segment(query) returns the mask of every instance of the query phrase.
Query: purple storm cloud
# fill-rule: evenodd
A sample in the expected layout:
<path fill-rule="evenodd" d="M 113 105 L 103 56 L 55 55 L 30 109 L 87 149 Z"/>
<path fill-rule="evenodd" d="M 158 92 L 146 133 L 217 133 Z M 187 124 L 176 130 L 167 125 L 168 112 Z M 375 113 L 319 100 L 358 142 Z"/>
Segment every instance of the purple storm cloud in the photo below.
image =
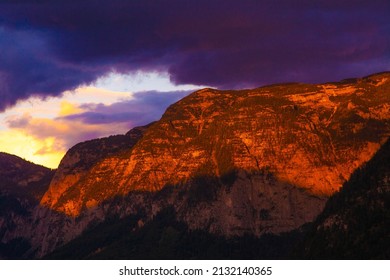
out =
<path fill-rule="evenodd" d="M 70 1 L 66 0 L 44 1 L 0 1 L 0 111 L 30 96 L 54 96 L 83 84 L 88 84 L 110 71 L 129 73 L 142 70 L 168 72 L 173 82 L 179 84 L 207 85 L 222 88 L 253 87 L 276 82 L 322 82 L 362 76 L 375 72 L 388 71 L 390 67 L 390 2 L 386 0 L 356 1 L 325 0 L 321 1 L 301 1 L 279 0 L 270 1 L 248 0 L 147 0 L 139 1 L 117 0 L 106 1 L 98 0 Z"/>

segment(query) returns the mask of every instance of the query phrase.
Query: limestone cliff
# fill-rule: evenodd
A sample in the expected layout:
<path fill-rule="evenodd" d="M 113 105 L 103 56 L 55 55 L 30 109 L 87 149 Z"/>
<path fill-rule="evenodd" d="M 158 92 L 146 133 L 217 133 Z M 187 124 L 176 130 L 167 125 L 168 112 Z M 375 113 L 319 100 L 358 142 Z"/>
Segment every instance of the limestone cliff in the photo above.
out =
<path fill-rule="evenodd" d="M 48 206 L 53 207 L 53 202 L 57 202 L 62 197 L 64 193 L 84 191 L 81 189 L 76 189 L 73 187 L 76 183 L 80 182 L 87 176 L 90 169 L 100 161 L 113 155 L 121 151 L 129 149 L 141 138 L 148 126 L 134 128 L 124 135 L 117 135 L 99 139 L 96 139 L 80 143 L 71 148 L 66 154 L 62 160 L 48 190 L 43 197 L 41 203 Z M 87 207 L 95 206 L 99 201 L 95 199 L 90 199 L 86 204 Z M 79 200 L 69 201 L 68 204 L 75 205 L 79 204 Z"/>
<path fill-rule="evenodd" d="M 328 196 L 337 191 L 355 169 L 371 158 L 389 136 L 390 102 L 390 73 L 382 73 L 363 78 L 317 85 L 301 84 L 285 84 L 268 86 L 251 90 L 223 91 L 208 89 L 197 91 L 169 107 L 161 119 L 146 130 L 143 137 L 133 146 L 103 158 L 65 178 L 54 180 L 41 203 L 69 215 L 77 216 L 83 209 L 95 206 L 100 202 L 119 194 L 124 195 L 132 191 L 158 191 L 169 185 L 189 185 L 195 177 L 214 177 L 221 181 L 221 185 L 226 185 L 222 179 L 239 171 L 249 174 L 272 175 L 276 182 L 301 189 L 311 196 Z M 72 161 L 70 155 L 64 159 L 56 175 L 56 179 Z M 259 191 L 260 185 L 254 185 L 255 191 Z M 232 184 L 238 184 L 235 177 Z"/>

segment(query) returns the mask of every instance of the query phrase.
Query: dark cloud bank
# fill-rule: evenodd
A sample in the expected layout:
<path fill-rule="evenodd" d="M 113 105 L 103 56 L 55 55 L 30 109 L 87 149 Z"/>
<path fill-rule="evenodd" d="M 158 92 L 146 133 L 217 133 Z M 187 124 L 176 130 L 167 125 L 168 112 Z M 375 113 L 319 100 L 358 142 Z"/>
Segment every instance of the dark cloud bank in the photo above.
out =
<path fill-rule="evenodd" d="M 225 88 L 252 87 L 270 83 L 294 81 L 307 82 L 319 82 L 335 80 L 389 70 L 390 66 L 390 4 L 389 0 L 355 1 L 334 0 L 320 1 L 305 0 L 301 1 L 217 0 L 146 0 L 142 1 L 112 0 L 108 1 L 98 0 L 70 1 L 66 0 L 42 1 L 0 1 L 0 111 L 31 95 L 50 96 L 92 82 L 109 71 L 124 73 L 142 70 L 147 71 L 168 71 L 173 82 L 180 84 L 187 83 Z"/>

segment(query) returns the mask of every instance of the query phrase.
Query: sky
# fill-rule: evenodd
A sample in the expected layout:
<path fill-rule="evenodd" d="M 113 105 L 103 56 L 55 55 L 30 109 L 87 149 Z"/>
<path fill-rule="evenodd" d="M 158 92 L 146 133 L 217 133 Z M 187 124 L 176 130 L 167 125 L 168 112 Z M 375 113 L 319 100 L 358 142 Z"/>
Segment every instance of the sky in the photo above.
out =
<path fill-rule="evenodd" d="M 89 0 L 74 1 L 55 0 L 2 0 L 0 4 L 0 151 L 12 153 L 39 164 L 55 168 L 68 148 L 81 141 L 126 132 L 133 127 L 159 119 L 168 105 L 199 88 L 208 87 L 223 89 L 234 89 L 256 87 L 272 83 L 293 82 L 318 83 L 365 76 L 374 73 L 390 70 L 390 4 L 388 0 L 355 1 L 335 0 L 303 0 L 299 1 L 281 0 Z"/>

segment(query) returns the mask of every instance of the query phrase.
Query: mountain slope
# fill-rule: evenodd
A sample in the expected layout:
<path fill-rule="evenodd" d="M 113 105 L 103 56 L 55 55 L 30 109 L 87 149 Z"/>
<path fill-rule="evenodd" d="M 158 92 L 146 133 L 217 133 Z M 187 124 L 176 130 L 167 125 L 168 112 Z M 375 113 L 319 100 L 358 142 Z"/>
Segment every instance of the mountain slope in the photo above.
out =
<path fill-rule="evenodd" d="M 187 224 L 177 221 L 176 212 L 173 207 L 166 208 L 161 211 L 151 220 L 142 225 L 140 221 L 147 219 L 142 212 L 120 218 L 111 217 L 104 222 L 90 228 L 77 238 L 45 257 L 49 259 L 308 259 L 390 259 L 390 177 L 390 140 L 388 140 L 369 162 L 354 172 L 349 181 L 344 184 L 340 191 L 331 196 L 326 205 L 325 209 L 314 223 L 306 225 L 301 229 L 278 235 L 268 234 L 257 237 L 249 234 L 227 238 L 220 235 L 214 235 L 203 230 L 189 230 Z"/>
<path fill-rule="evenodd" d="M 193 178 L 217 178 L 218 183 L 225 187 L 241 180 L 243 185 L 251 185 L 251 174 L 271 176 L 278 186 L 286 185 L 303 190 L 307 196 L 326 197 L 337 191 L 355 169 L 372 157 L 389 135 L 390 73 L 382 73 L 363 78 L 319 85 L 293 84 L 273 85 L 252 90 L 232 91 L 220 91 L 212 89 L 205 89 L 196 92 L 169 107 L 161 119 L 149 127 L 142 138 L 133 146 L 119 153 L 104 158 L 89 168 L 82 179 L 73 181 L 64 188 L 59 188 L 52 184 L 48 193 L 42 201 L 43 205 L 72 216 L 78 216 L 83 209 L 94 206 L 118 194 L 124 195 L 132 191 L 157 191 L 169 185 L 189 186 L 194 184 Z M 306 222 L 317 215 L 322 208 L 312 209 L 308 207 L 305 211 L 311 214 L 299 223 Z M 259 184 L 254 184 L 256 195 L 264 195 Z M 272 199 L 273 192 L 265 192 L 266 199 Z M 291 201 L 288 190 L 282 197 L 287 195 L 286 199 Z M 223 181 L 230 176 L 231 183 L 227 184 Z"/>
<path fill-rule="evenodd" d="M 47 168 L 24 160 L 19 157 L 5 153 L 0 152 L 0 192 L 14 195 L 24 196 L 40 201 L 42 197 L 47 190 L 47 188 L 53 174 L 53 171 Z M 41 182 L 45 180 L 45 184 Z"/>
<path fill-rule="evenodd" d="M 87 230 L 78 237 L 67 244 L 58 248 L 43 258 L 50 259 L 177 259 L 285 259 L 296 242 L 300 239 L 302 234 L 298 231 L 280 235 L 265 235 L 259 238 L 249 235 L 228 238 L 218 235 L 214 235 L 202 230 L 189 230 L 186 224 L 178 221 L 175 216 L 175 211 L 171 206 L 160 212 L 150 221 L 141 227 L 137 224 L 141 215 L 133 215 L 118 219 L 109 219 L 102 223 Z"/>
<path fill-rule="evenodd" d="M 305 258 L 322 259 L 390 259 L 390 253 L 390 141 L 387 141 L 374 157 L 364 166 L 356 171 L 342 189 L 329 200 L 323 212 L 318 218 L 314 224 L 313 229 L 308 235 L 302 247 L 301 257 Z"/>
<path fill-rule="evenodd" d="M 24 160 L 16 156 L 4 153 L 0 153 L 0 258 L 19 258 L 30 249 L 31 245 L 29 241 L 20 236 L 22 232 L 17 232 L 15 236 L 12 232 L 16 229 L 18 224 L 24 224 L 28 223 L 32 213 L 39 203 L 43 195 L 47 190 L 54 173 L 54 171 L 42 166 L 36 165 L 30 162 Z"/>
<path fill-rule="evenodd" d="M 64 193 L 71 192 L 78 192 L 77 188 L 73 187 L 76 183 L 81 181 L 88 175 L 88 171 L 96 164 L 100 161 L 124 150 L 131 149 L 143 135 L 144 132 L 150 125 L 134 128 L 124 135 L 117 135 L 99 139 L 96 139 L 80 143 L 76 145 L 69 150 L 61 161 L 58 169 L 50 185 L 49 189 L 42 198 L 42 204 L 47 206 L 49 201 L 58 201 Z M 98 201 L 96 200 L 89 200 L 86 206 L 89 207 L 96 205 Z M 70 204 L 77 204 L 77 201 L 71 201 Z"/>

